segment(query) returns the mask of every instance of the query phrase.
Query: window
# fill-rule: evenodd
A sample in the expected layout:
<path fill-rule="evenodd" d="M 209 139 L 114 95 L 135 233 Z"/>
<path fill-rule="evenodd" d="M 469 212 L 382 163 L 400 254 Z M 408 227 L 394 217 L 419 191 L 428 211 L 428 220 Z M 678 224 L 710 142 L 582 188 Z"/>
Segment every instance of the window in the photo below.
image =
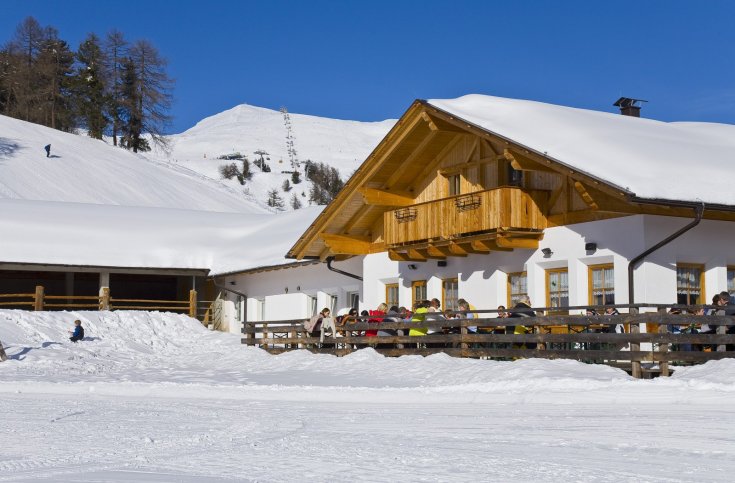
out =
<path fill-rule="evenodd" d="M 353 308 L 357 310 L 359 306 L 359 292 L 347 292 L 346 296 L 347 296 L 348 307 Z"/>
<path fill-rule="evenodd" d="M 606 265 L 595 265 L 589 267 L 589 303 L 592 305 L 611 305 L 615 303 L 614 284 L 614 269 L 611 263 Z"/>
<path fill-rule="evenodd" d="M 557 269 L 547 270 L 546 274 L 547 290 L 547 305 L 550 309 L 550 314 L 563 314 L 568 312 L 564 310 L 553 310 L 553 308 L 563 308 L 569 306 L 569 295 L 568 270 L 565 268 Z"/>
<path fill-rule="evenodd" d="M 522 187 L 523 183 L 523 171 L 517 170 L 513 168 L 510 164 L 508 164 L 507 177 L 507 185 L 513 186 Z"/>
<path fill-rule="evenodd" d="M 677 304 L 690 305 L 703 303 L 704 283 L 703 277 L 704 273 L 704 265 L 688 264 L 677 264 Z"/>
<path fill-rule="evenodd" d="M 308 316 L 310 317 L 317 314 L 317 301 L 316 297 L 307 295 L 307 306 Z"/>
<path fill-rule="evenodd" d="M 338 297 L 334 295 L 327 294 L 327 301 L 328 307 L 330 311 L 332 314 L 336 314 L 337 310 Z"/>
<path fill-rule="evenodd" d="M 461 178 L 460 174 L 455 174 L 447 176 L 448 182 L 448 190 L 449 196 L 453 196 L 461 194 Z"/>
<path fill-rule="evenodd" d="M 508 307 L 514 307 L 519 301 L 520 297 L 528 294 L 527 289 L 527 276 L 526 272 L 508 273 Z"/>
<path fill-rule="evenodd" d="M 458 279 L 456 278 L 449 279 L 443 280 L 442 285 L 442 310 L 457 310 L 458 290 Z"/>
<path fill-rule="evenodd" d="M 412 281 L 412 310 L 417 302 L 427 300 L 427 283 L 424 279 L 423 281 Z"/>
<path fill-rule="evenodd" d="M 727 290 L 731 297 L 735 295 L 735 267 L 727 266 Z"/>
<path fill-rule="evenodd" d="M 265 299 L 255 299 L 255 318 L 252 320 L 261 321 L 265 321 Z"/>
<path fill-rule="evenodd" d="M 399 295 L 398 284 L 386 284 L 385 289 L 386 287 L 386 292 L 385 301 L 389 308 L 393 306 L 399 306 Z"/>
<path fill-rule="evenodd" d="M 244 303 L 243 304 L 244 299 L 241 295 L 237 295 L 235 302 L 236 315 L 235 316 L 237 321 L 241 321 L 240 322 L 244 321 L 243 317 L 244 313 L 243 307 Z"/>

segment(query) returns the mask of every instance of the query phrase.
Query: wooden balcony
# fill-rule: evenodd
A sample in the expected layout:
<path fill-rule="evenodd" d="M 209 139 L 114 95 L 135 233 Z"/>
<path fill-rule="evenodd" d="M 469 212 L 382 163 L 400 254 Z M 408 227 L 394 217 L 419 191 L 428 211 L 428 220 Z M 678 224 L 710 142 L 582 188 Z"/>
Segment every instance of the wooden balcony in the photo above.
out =
<path fill-rule="evenodd" d="M 460 241 L 464 237 L 468 238 L 485 233 L 497 233 L 501 231 L 540 231 L 546 227 L 546 218 L 544 214 L 549 195 L 549 191 L 525 190 L 515 187 L 502 187 L 489 190 L 455 196 L 384 212 L 385 242 L 388 248 L 424 243 L 432 243 L 444 241 Z"/>

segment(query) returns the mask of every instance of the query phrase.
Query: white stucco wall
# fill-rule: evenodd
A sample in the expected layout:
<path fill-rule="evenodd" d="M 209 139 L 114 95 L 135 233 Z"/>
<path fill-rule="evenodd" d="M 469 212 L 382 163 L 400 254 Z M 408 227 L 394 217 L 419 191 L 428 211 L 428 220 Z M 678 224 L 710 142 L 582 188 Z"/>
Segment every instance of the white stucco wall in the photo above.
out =
<path fill-rule="evenodd" d="M 361 292 L 362 284 L 359 280 L 328 270 L 325 263 L 320 264 L 274 270 L 266 272 L 228 276 L 225 281 L 227 287 L 247 295 L 247 312 L 240 310 L 241 318 L 246 316 L 247 320 L 282 320 L 306 318 L 311 316 L 310 297 L 316 297 L 316 311 L 328 306 L 330 296 L 337 296 L 336 310 L 349 305 L 348 294 L 352 292 Z M 242 320 L 237 320 L 238 311 L 235 305 L 237 294 L 227 293 L 224 304 L 224 316 L 231 332 L 240 333 Z M 332 267 L 358 275 L 362 275 L 362 261 L 359 256 L 343 262 L 334 262 Z M 261 319 L 259 308 L 259 304 L 264 304 L 265 317 Z"/>
<path fill-rule="evenodd" d="M 400 304 L 408 307 L 411 302 L 411 281 L 427 279 L 427 296 L 441 298 L 441 280 L 455 277 L 459 278 L 459 297 L 466 299 L 478 308 L 492 308 L 507 304 L 507 273 L 527 271 L 529 295 L 534 306 L 543 306 L 547 304 L 546 283 L 546 269 L 567 267 L 569 273 L 570 305 L 589 305 L 589 266 L 612 263 L 615 270 L 615 290 L 616 304 L 628 303 L 628 284 L 627 269 L 629 260 L 691 221 L 683 218 L 638 215 L 547 229 L 537 251 L 516 249 L 512 252 L 494 252 L 490 254 L 447 258 L 447 267 L 438 267 L 436 259 L 423 262 L 394 262 L 384 253 L 364 257 L 365 286 L 363 291 L 365 307 L 373 308 L 385 300 L 385 283 L 401 283 Z M 735 264 L 735 250 L 731 249 L 735 234 L 735 223 L 704 220 L 693 230 L 648 257 L 635 271 L 636 303 L 676 303 L 676 263 L 696 263 L 705 265 L 705 292 L 708 300 L 716 293 L 726 289 L 726 266 Z M 597 243 L 597 251 L 586 252 L 585 243 Z M 546 258 L 541 251 L 549 247 L 553 253 Z M 409 269 L 408 265 L 416 265 L 416 270 Z"/>

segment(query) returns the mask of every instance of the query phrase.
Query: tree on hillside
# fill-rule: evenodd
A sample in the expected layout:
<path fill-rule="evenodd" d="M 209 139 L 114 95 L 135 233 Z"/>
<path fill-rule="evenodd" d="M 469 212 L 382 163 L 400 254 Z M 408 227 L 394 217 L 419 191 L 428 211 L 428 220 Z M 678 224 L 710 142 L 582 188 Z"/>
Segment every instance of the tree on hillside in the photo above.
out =
<path fill-rule="evenodd" d="M 81 124 L 86 128 L 89 136 L 101 140 L 108 124 L 108 120 L 105 114 L 108 106 L 104 76 L 105 61 L 99 38 L 91 32 L 80 45 L 76 55 L 78 63 L 74 84 L 76 107 Z"/>
<path fill-rule="evenodd" d="M 74 108 L 72 98 L 73 72 L 74 54 L 70 49 L 66 41 L 59 39 L 57 30 L 48 26 L 44 31 L 44 38 L 38 58 L 38 79 L 40 83 L 37 93 L 42 97 L 40 107 L 42 118 L 41 123 L 52 128 L 70 132 L 75 127 Z"/>
<path fill-rule="evenodd" d="M 284 202 L 278 193 L 277 189 L 273 189 L 268 192 L 268 196 L 267 205 L 275 208 L 281 212 L 284 208 Z"/>
<path fill-rule="evenodd" d="M 300 183 L 301 181 L 300 172 L 298 171 L 294 171 L 291 175 L 291 182 L 295 185 Z"/>
<path fill-rule="evenodd" d="M 121 131 L 122 122 L 121 118 L 123 106 L 122 95 L 122 87 L 123 65 L 128 53 L 128 45 L 122 33 L 116 30 L 112 30 L 107 34 L 104 45 L 105 75 L 106 96 L 107 102 L 106 111 L 112 125 L 112 129 L 113 145 L 118 146 L 118 136 Z"/>
<path fill-rule="evenodd" d="M 301 202 L 296 195 L 297 194 L 292 194 L 292 196 L 290 202 L 292 209 L 296 210 L 301 208 L 302 207 L 302 203 Z"/>
<path fill-rule="evenodd" d="M 164 145 L 163 130 L 170 120 L 167 111 L 170 107 L 172 98 L 171 91 L 173 82 L 165 72 L 166 61 L 159 54 L 156 48 L 147 41 L 138 41 L 133 44 L 123 65 L 123 72 L 122 93 L 124 146 L 134 151 L 151 149 L 142 134 L 149 134 L 154 142 Z"/>
<path fill-rule="evenodd" d="M 288 179 L 287 179 L 283 181 L 282 188 L 285 193 L 286 192 L 290 191 L 292 188 L 290 183 Z"/>
<path fill-rule="evenodd" d="M 12 39 L 3 49 L 3 75 L 2 84 L 5 102 L 3 113 L 13 117 L 32 122 L 38 122 L 37 110 L 41 100 L 38 92 L 39 78 L 37 70 L 37 61 L 42 48 L 44 37 L 44 30 L 34 17 L 28 17 L 18 26 Z"/>
<path fill-rule="evenodd" d="M 320 205 L 327 204 L 334 198 L 344 185 L 344 182 L 340 179 L 338 171 L 334 168 L 320 162 L 307 161 L 306 166 L 306 176 L 312 183 L 309 195 L 309 202 Z"/>

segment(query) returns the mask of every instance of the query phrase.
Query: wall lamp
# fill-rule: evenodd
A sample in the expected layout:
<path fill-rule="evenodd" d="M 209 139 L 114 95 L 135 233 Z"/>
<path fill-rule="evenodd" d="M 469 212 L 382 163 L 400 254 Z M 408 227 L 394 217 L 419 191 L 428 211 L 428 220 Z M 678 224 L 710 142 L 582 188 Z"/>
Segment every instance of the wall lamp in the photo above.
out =
<path fill-rule="evenodd" d="M 547 248 L 543 248 L 541 251 L 544 257 L 546 258 L 550 257 L 553 253 L 553 252 L 550 248 L 546 247 Z"/>
<path fill-rule="evenodd" d="M 407 268 L 411 270 L 415 270 L 417 269 L 417 265 L 415 264 L 409 264 L 408 263 Z"/>
<path fill-rule="evenodd" d="M 597 249 L 597 243 L 593 242 L 588 242 L 590 243 L 585 243 L 585 250 L 589 252 L 595 252 Z"/>

